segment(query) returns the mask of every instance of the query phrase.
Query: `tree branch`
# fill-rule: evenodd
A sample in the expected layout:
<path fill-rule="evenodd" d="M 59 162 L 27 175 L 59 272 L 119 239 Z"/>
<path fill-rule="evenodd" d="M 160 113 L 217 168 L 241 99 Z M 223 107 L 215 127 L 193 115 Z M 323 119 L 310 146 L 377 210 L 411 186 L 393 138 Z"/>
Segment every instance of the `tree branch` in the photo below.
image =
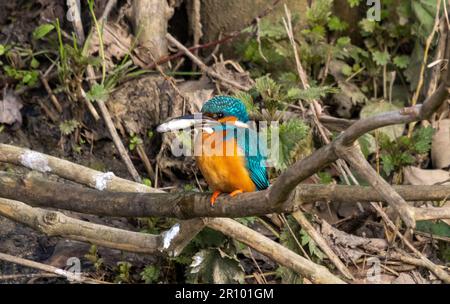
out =
<path fill-rule="evenodd" d="M 253 230 L 245 226 L 230 219 L 224 218 L 215 218 L 213 219 L 207 219 L 207 225 L 212 228 L 230 236 L 250 246 L 263 254 L 271 257 L 280 264 L 308 277 L 313 283 L 339 284 L 346 283 L 332 274 L 323 266 L 318 265 L 302 257 L 278 243 L 267 238 Z"/>
<path fill-rule="evenodd" d="M 126 217 L 141 217 L 154 216 L 171 217 L 183 219 L 201 217 L 241 217 L 285 212 L 289 213 L 295 211 L 300 204 L 334 200 L 339 194 L 343 194 L 351 188 L 355 188 L 354 196 L 349 202 L 359 202 L 384 201 L 383 196 L 371 187 L 347 186 L 308 185 L 302 184 L 297 187 L 297 194 L 292 204 L 275 206 L 268 201 L 262 199 L 267 191 L 252 193 L 246 196 L 252 199 L 243 199 L 239 196 L 233 199 L 221 198 L 221 202 L 211 208 L 208 194 L 194 192 L 186 193 L 142 193 L 108 192 L 91 189 L 71 184 L 52 181 L 41 177 L 34 173 L 23 176 L 11 173 L 0 172 L 0 197 L 22 201 L 37 207 L 47 207 L 98 215 Z M 450 186 L 427 186 L 417 187 L 417 198 L 412 186 L 396 186 L 401 194 L 405 195 L 405 200 L 443 200 L 450 196 Z M 437 207 L 435 208 L 413 208 L 417 213 L 417 221 L 426 218 L 443 219 L 449 217 L 449 207 Z M 347 193 L 336 201 L 345 201 L 349 194 Z M 432 211 L 420 213 L 422 209 Z"/>
<path fill-rule="evenodd" d="M 0 198 L 0 215 L 21 223 L 50 236 L 59 236 L 75 240 L 92 243 L 98 245 L 121 250 L 144 253 L 158 253 L 161 240 L 160 236 L 129 231 L 105 226 L 87 222 L 69 217 L 59 212 L 36 208 L 31 207 L 21 202 L 2 198 Z"/>

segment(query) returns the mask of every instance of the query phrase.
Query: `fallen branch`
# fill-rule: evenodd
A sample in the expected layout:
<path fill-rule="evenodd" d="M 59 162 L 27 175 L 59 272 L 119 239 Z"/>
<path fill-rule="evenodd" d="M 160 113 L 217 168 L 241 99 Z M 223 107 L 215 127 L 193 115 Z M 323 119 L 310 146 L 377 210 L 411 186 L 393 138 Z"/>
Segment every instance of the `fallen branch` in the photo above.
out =
<path fill-rule="evenodd" d="M 329 270 L 323 266 L 318 265 L 302 257 L 276 242 L 271 240 L 257 232 L 245 226 L 230 219 L 224 218 L 216 218 L 214 219 L 207 219 L 207 225 L 211 228 L 222 232 L 243 243 L 248 245 L 261 253 L 270 257 L 280 264 L 306 276 L 310 280 L 315 283 L 330 284 L 339 284 L 346 283 L 329 272 Z"/>
<path fill-rule="evenodd" d="M 299 224 L 307 233 L 314 241 L 336 267 L 347 279 L 354 280 L 353 276 L 348 269 L 340 259 L 335 253 L 318 231 L 317 231 L 300 210 L 298 210 L 292 214 L 292 215 Z"/>
<path fill-rule="evenodd" d="M 100 281 L 91 279 L 85 277 L 80 274 L 76 274 L 65 270 L 48 265 L 25 259 L 17 257 L 4 253 L 0 253 L 0 260 L 21 265 L 32 268 L 55 274 L 64 277 L 70 281 L 82 283 L 88 283 L 92 284 L 107 283 Z"/>
<path fill-rule="evenodd" d="M 60 212 L 31 207 L 21 202 L 2 198 L 0 198 L 0 215 L 28 226 L 49 236 L 60 236 L 66 238 L 94 244 L 101 246 L 132 252 L 149 253 L 158 253 L 161 241 L 160 236 L 123 230 L 87 222 L 69 217 Z"/>
<path fill-rule="evenodd" d="M 0 144 L 0 162 L 6 162 L 22 166 L 44 173 L 52 173 L 71 181 L 85 185 L 103 192 L 105 190 L 112 192 L 138 192 L 163 193 L 163 191 L 124 179 L 116 176 L 111 172 L 103 173 L 71 162 L 30 150 L 12 146 Z M 184 247 L 203 227 L 203 221 L 194 218 L 193 220 L 181 221 L 178 227 L 178 232 L 164 249 L 164 237 L 158 246 L 160 250 L 172 256 L 178 255 Z M 61 187 L 68 185 L 54 185 L 54 190 L 59 191 L 56 195 L 59 196 L 65 190 Z M 28 203 L 30 201 L 14 198 L 17 200 Z M 72 191 L 78 191 L 73 188 Z"/>

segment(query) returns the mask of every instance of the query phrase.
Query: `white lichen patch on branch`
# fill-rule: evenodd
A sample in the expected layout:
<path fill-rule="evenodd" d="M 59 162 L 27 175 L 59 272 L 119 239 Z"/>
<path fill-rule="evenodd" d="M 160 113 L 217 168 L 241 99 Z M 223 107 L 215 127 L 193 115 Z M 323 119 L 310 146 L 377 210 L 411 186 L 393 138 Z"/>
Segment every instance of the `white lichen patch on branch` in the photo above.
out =
<path fill-rule="evenodd" d="M 115 176 L 113 172 L 105 172 L 107 173 L 102 173 L 94 175 L 94 179 L 95 187 L 96 189 L 102 191 L 106 189 L 108 181 L 109 181 Z"/>
<path fill-rule="evenodd" d="M 173 226 L 167 231 L 163 233 L 163 249 L 168 249 L 170 246 L 172 241 L 178 234 L 180 230 L 180 226 L 178 223 Z"/>
<path fill-rule="evenodd" d="M 48 164 L 48 159 L 45 155 L 38 152 L 28 150 L 23 153 L 19 156 L 19 160 L 22 165 L 30 169 L 38 171 L 43 173 L 52 171 L 52 170 Z"/>

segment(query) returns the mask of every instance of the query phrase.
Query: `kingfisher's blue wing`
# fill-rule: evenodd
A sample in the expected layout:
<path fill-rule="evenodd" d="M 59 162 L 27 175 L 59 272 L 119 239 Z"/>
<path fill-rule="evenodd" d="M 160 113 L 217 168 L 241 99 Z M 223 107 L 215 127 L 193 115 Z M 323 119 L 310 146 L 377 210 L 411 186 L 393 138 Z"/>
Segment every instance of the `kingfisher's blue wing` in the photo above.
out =
<path fill-rule="evenodd" d="M 225 127 L 227 136 L 225 137 L 234 136 L 241 150 L 244 152 L 246 161 L 246 166 L 249 172 L 251 180 L 254 182 L 258 190 L 263 190 L 269 187 L 269 181 L 266 166 L 266 154 L 267 149 L 264 142 L 260 141 L 257 133 L 254 129 L 234 127 L 227 126 L 229 127 Z"/>

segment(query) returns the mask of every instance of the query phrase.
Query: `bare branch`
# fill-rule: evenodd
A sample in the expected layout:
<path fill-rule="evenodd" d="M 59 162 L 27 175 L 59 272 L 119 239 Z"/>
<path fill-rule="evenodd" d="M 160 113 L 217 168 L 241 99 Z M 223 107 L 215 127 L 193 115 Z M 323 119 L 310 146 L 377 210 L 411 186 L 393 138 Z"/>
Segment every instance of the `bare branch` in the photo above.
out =
<path fill-rule="evenodd" d="M 60 212 L 51 211 L 39 208 L 33 208 L 21 202 L 0 198 L 0 215 L 4 216 L 10 219 L 24 224 L 49 236 L 59 236 L 71 239 L 95 244 L 106 247 L 133 252 L 150 253 L 158 253 L 161 240 L 160 236 L 123 230 L 87 222 L 72 218 L 65 215 Z"/>
<path fill-rule="evenodd" d="M 358 146 L 353 146 L 351 147 L 337 148 L 336 153 L 342 158 L 348 161 L 348 162 L 358 174 L 368 182 L 373 188 L 377 190 L 384 199 L 387 202 L 395 209 L 408 227 L 415 227 L 414 209 L 409 206 L 406 202 L 372 167 L 366 160 Z"/>
<path fill-rule="evenodd" d="M 308 234 L 336 267 L 347 279 L 354 280 L 353 276 L 348 269 L 328 244 L 326 241 L 308 220 L 300 210 L 298 210 L 291 215 L 297 220 L 300 225 Z"/>
<path fill-rule="evenodd" d="M 213 219 L 207 219 L 207 225 L 212 228 L 230 236 L 235 239 L 250 246 L 261 253 L 270 257 L 280 264 L 308 277 L 312 282 L 317 283 L 339 284 L 346 283 L 332 274 L 323 266 L 318 265 L 300 256 L 294 252 L 288 249 L 276 242 L 271 240 L 257 232 L 245 226 L 230 219 L 224 218 L 215 218 Z"/>
<path fill-rule="evenodd" d="M 105 282 L 99 281 L 84 277 L 85 276 L 75 274 L 71 272 L 58 268 L 52 266 L 21 258 L 10 255 L 4 253 L 0 253 L 0 260 L 6 261 L 12 263 L 13 263 L 40 270 L 58 275 L 66 278 L 71 281 L 77 282 L 94 284 L 101 283 L 107 283 Z"/>

